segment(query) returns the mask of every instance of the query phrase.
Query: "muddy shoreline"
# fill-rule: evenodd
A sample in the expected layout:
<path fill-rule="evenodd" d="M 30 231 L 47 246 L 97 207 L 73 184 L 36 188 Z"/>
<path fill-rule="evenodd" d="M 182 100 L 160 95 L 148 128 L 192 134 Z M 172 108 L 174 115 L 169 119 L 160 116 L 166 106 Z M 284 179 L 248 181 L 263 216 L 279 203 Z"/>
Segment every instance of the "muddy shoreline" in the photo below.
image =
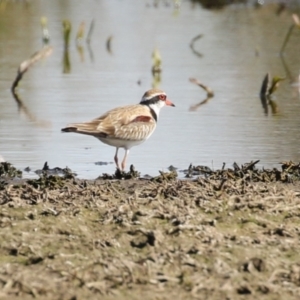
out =
<path fill-rule="evenodd" d="M 254 299 L 300 299 L 300 263 L 299 244 L 300 202 L 299 165 L 291 162 L 283 163 L 280 169 L 266 170 L 256 170 L 254 162 L 214 171 L 200 166 L 190 168 L 190 174 L 200 173 L 185 180 L 178 179 L 175 172 L 163 173 L 156 177 L 148 179 L 133 178 L 127 179 L 117 179 L 117 174 L 94 180 L 79 180 L 70 173 L 65 176 L 43 174 L 37 180 L 11 179 L 17 174 L 12 171 L 5 173 L 0 167 L 0 296 L 4 299 L 142 299 L 170 299 Z"/>

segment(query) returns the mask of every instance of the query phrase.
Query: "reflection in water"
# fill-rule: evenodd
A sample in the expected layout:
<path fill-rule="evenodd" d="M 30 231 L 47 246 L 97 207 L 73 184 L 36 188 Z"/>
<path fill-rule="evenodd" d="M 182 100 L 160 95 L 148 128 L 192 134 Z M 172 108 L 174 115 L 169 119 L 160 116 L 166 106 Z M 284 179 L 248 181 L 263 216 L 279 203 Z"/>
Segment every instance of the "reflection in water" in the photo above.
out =
<path fill-rule="evenodd" d="M 0 135 L 0 153 L 7 159 L 24 167 L 46 161 L 45 152 L 52 146 L 53 151 L 47 151 L 47 159 L 54 165 L 65 165 L 65 157 L 71 157 L 70 167 L 78 171 L 81 177 L 96 178 L 98 172 L 112 172 L 112 166 L 102 167 L 95 172 L 91 153 L 98 153 L 92 141 L 70 139 L 71 147 L 62 147 L 62 143 L 69 143 L 60 134 L 57 129 L 66 118 L 75 119 L 79 112 L 83 119 L 88 118 L 94 109 L 107 109 L 114 101 L 121 105 L 130 103 L 125 93 L 135 94 L 146 86 L 158 87 L 163 79 L 164 88 L 183 101 L 182 106 L 186 111 L 175 112 L 178 123 L 167 111 L 164 125 L 153 140 L 144 147 L 149 158 L 146 162 L 143 156 L 136 152 L 135 163 L 143 173 L 156 174 L 157 169 L 174 164 L 183 169 L 189 162 L 208 165 L 213 159 L 215 165 L 235 160 L 242 162 L 250 157 L 262 159 L 262 164 L 272 165 L 282 159 L 299 160 L 299 120 L 300 102 L 298 96 L 298 85 L 293 87 L 285 81 L 276 93 L 280 101 L 263 94 L 261 100 L 257 100 L 258 88 L 267 69 L 292 79 L 299 73 L 300 56 L 296 53 L 300 42 L 296 35 L 299 31 L 294 29 L 282 57 L 278 59 L 278 54 L 291 23 L 291 12 L 287 10 L 279 18 L 275 15 L 274 6 L 264 6 L 255 11 L 252 6 L 236 5 L 217 12 L 205 10 L 199 5 L 192 9 L 189 1 L 181 1 L 180 12 L 176 19 L 172 14 L 172 1 L 158 1 L 158 8 L 149 7 L 150 0 L 142 0 L 135 3 L 120 1 L 86 1 L 72 0 L 72 5 L 67 1 L 47 1 L 47 6 L 36 0 L 27 1 L 30 9 L 26 10 L 19 5 L 24 1 L 9 1 L 5 12 L 1 13 L 0 40 L 0 63 L 1 67 L 0 94 L 0 110 L 1 118 Z M 20 64 L 19 58 L 42 39 L 40 21 L 42 15 L 48 16 L 48 25 L 51 30 L 51 44 L 55 43 L 62 52 L 43 67 L 45 76 L 40 76 L 40 69 L 33 69 L 25 85 L 34 88 L 16 91 L 15 100 L 6 92 L 16 74 L 9 66 Z M 161 54 L 168 53 L 160 67 L 164 73 L 151 72 L 152 62 L 147 66 L 145 56 L 149 48 L 153 50 L 157 44 Z M 194 87 L 187 80 L 192 74 L 211 86 L 221 101 L 212 101 L 205 91 Z M 46 133 L 32 126 L 27 120 L 35 121 L 47 110 L 48 120 L 54 120 L 52 130 Z M 86 25 L 82 44 L 85 62 L 80 62 L 75 41 L 77 30 L 83 19 Z M 174 148 L 167 157 L 153 157 L 154 149 L 161 146 Z M 122 47 L 122 55 L 115 55 L 115 40 L 110 39 L 108 49 L 106 44 L 111 33 Z M 164 139 L 164 130 L 176 135 L 176 141 Z M 65 23 L 71 33 L 63 32 L 62 21 L 67 17 L 73 24 Z M 275 120 L 271 115 L 279 109 L 285 113 Z M 46 80 L 51 84 L 51 89 L 38 89 Z M 18 115 L 15 102 L 26 118 L 23 122 Z M 124 93 L 124 88 L 129 82 L 135 86 Z M 106 161 L 106 148 L 102 148 L 102 160 Z M 256 45 L 260 56 L 254 57 L 253 52 Z M 37 107 L 32 106 L 40 96 L 42 100 Z M 81 102 L 83 97 L 87 98 L 90 105 Z M 21 33 L 18 29 L 25 27 L 29 29 Z M 260 105 L 270 118 L 265 118 Z M 83 146 L 87 151 L 74 151 Z M 97 50 L 93 55 L 89 46 Z M 73 75 L 62 75 L 63 70 Z M 191 111 L 198 109 L 197 113 L 187 111 L 190 107 Z M 150 163 L 157 158 L 156 164 Z M 125 14 L 131 18 L 122 18 Z M 278 139 L 282 141 L 278 148 Z M 102 23 L 94 22 L 92 18 Z"/>
<path fill-rule="evenodd" d="M 268 107 L 269 105 L 271 107 L 271 111 L 273 115 L 278 113 L 278 107 L 275 101 L 272 100 L 272 95 L 277 88 L 278 88 L 279 84 L 280 81 L 284 80 L 284 78 L 276 77 L 273 78 L 271 84 L 270 81 L 270 75 L 271 74 L 267 73 L 263 81 L 260 93 L 260 97 L 262 105 L 265 115 L 268 115 Z"/>
<path fill-rule="evenodd" d="M 63 73 L 70 73 L 71 71 L 71 64 L 69 50 L 70 40 L 71 28 L 71 24 L 69 20 L 64 20 L 63 23 L 63 35 L 64 41 L 63 64 Z M 85 30 L 85 23 L 86 22 L 82 21 L 79 26 L 76 36 L 75 43 L 76 41 L 76 48 L 80 58 L 80 62 L 84 62 L 84 47 L 83 43 Z M 91 36 L 93 31 L 94 25 L 94 20 L 92 20 L 88 33 L 86 40 L 87 47 L 89 54 L 91 62 L 94 62 L 94 57 L 93 52 L 91 46 Z"/>
<path fill-rule="evenodd" d="M 209 9 L 220 9 L 226 6 L 234 3 L 245 3 L 248 1 L 246 0 L 191 0 L 192 3 L 195 4 L 197 3 L 202 5 L 204 8 Z"/>
<path fill-rule="evenodd" d="M 111 43 L 113 36 L 109 36 L 106 42 L 106 48 L 108 53 L 111 54 L 112 54 Z"/>
<path fill-rule="evenodd" d="M 82 45 L 78 44 L 77 45 L 76 47 L 79 54 L 80 60 L 82 62 L 84 62 L 84 49 Z"/>
<path fill-rule="evenodd" d="M 93 51 L 90 45 L 90 43 L 87 43 L 87 47 L 89 54 L 89 55 L 91 62 L 94 62 L 94 56 Z"/>
<path fill-rule="evenodd" d="M 272 107 L 271 108 L 271 112 L 273 115 L 278 114 L 279 110 L 278 111 L 278 107 L 275 101 L 271 99 L 271 95 L 264 95 L 260 94 L 260 97 L 263 108 L 265 115 L 268 115 L 268 106 Z"/>
<path fill-rule="evenodd" d="M 191 111 L 195 111 L 201 106 L 207 103 L 212 97 L 207 97 L 207 98 L 200 102 L 194 105 L 190 106 L 189 110 Z"/>
<path fill-rule="evenodd" d="M 95 25 L 94 18 L 91 22 L 88 32 L 86 40 L 87 46 L 87 47 L 89 54 L 91 62 L 94 62 L 94 56 L 91 46 L 91 38 L 94 28 L 94 23 Z"/>
<path fill-rule="evenodd" d="M 94 23 L 95 25 L 94 18 L 91 22 L 88 32 L 86 41 L 88 45 L 89 43 L 90 45 L 91 40 L 91 36 L 93 32 L 94 28 Z"/>
<path fill-rule="evenodd" d="M 77 43 L 76 46 L 77 52 L 79 53 L 80 61 L 83 62 L 84 62 L 84 49 L 81 43 Z"/>
<path fill-rule="evenodd" d="M 69 50 L 68 48 L 64 48 L 63 57 L 63 73 L 65 73 L 66 74 L 71 72 L 71 65 L 70 61 Z"/>
<path fill-rule="evenodd" d="M 196 36 L 191 40 L 190 45 L 190 47 L 193 53 L 199 57 L 202 57 L 203 56 L 200 52 L 195 49 L 194 44 L 198 39 L 202 38 L 202 36 L 204 35 L 200 34 Z"/>
<path fill-rule="evenodd" d="M 157 48 L 153 50 L 152 57 L 152 62 L 153 60 L 152 70 L 151 68 L 153 78 L 152 83 L 152 87 L 154 88 L 158 88 L 161 82 L 161 71 L 162 73 L 161 62 L 162 64 L 161 56 Z"/>
<path fill-rule="evenodd" d="M 204 100 L 199 103 L 195 105 L 190 106 L 190 111 L 194 111 L 198 109 L 198 107 L 207 103 L 210 99 L 214 97 L 214 93 L 212 89 L 209 87 L 205 85 L 198 80 L 194 78 L 190 78 L 189 81 L 197 85 L 203 89 L 207 92 L 207 96 Z"/>
<path fill-rule="evenodd" d="M 39 127 L 45 128 L 49 128 L 51 126 L 51 122 L 45 120 L 41 120 L 37 119 L 35 115 L 30 112 L 18 95 L 16 91 L 12 89 L 12 94 L 16 102 L 18 107 L 18 111 L 20 114 L 24 114 L 29 121 L 33 122 Z"/>

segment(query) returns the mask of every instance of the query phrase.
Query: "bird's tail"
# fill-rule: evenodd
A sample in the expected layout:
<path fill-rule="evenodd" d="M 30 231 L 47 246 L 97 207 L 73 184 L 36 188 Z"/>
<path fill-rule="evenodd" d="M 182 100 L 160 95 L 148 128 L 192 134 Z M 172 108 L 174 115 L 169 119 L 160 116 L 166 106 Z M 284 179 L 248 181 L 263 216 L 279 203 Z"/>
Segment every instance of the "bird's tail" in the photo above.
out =
<path fill-rule="evenodd" d="M 61 132 L 72 132 L 82 134 L 89 135 L 97 137 L 105 137 L 108 135 L 105 133 L 99 132 L 95 126 L 90 126 L 94 124 L 86 123 L 78 123 L 76 124 L 71 124 L 66 127 L 61 129 Z"/>
<path fill-rule="evenodd" d="M 64 127 L 66 128 L 62 128 L 61 131 L 64 132 L 77 132 L 77 127 Z"/>

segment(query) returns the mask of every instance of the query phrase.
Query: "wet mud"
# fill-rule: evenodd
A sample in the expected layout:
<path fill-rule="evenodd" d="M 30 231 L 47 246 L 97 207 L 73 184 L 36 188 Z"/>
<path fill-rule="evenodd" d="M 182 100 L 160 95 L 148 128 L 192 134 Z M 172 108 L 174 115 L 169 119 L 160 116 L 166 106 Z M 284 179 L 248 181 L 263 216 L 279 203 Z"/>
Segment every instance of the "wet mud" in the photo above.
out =
<path fill-rule="evenodd" d="M 43 172 L 38 179 L 21 179 L 21 173 L 8 163 L 0 163 L 0 298 L 7 299 L 146 299 L 272 299 L 300 299 L 300 276 L 299 229 L 300 203 L 299 164 L 284 161 L 280 169 L 265 170 L 256 168 L 256 161 L 240 166 L 236 164 L 232 167 L 213 170 L 203 166 L 190 166 L 184 173 L 187 179 L 179 179 L 175 170 L 150 178 L 141 178 L 136 170 L 132 169 L 127 173 L 105 174 L 94 180 L 78 180 L 71 170 L 60 176 Z"/>

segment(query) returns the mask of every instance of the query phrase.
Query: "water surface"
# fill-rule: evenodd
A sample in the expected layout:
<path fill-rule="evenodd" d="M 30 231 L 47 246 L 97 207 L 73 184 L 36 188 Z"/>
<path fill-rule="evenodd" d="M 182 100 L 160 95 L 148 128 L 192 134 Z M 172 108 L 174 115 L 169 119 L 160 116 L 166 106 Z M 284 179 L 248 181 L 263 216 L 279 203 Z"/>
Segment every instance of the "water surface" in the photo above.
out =
<path fill-rule="evenodd" d="M 170 164 L 184 170 L 190 163 L 219 168 L 225 162 L 230 165 L 234 162 L 240 163 L 261 159 L 260 166 L 272 167 L 285 160 L 300 161 L 299 143 L 299 120 L 300 104 L 298 78 L 300 66 L 300 30 L 294 31 L 284 53 L 283 61 L 278 53 L 292 21 L 291 12 L 287 10 L 277 16 L 275 4 L 265 5 L 257 9 L 249 5 L 229 6 L 221 10 L 205 10 L 199 5 L 193 5 L 188 1 L 182 1 L 179 10 L 174 9 L 173 2 L 160 2 L 156 8 L 151 1 L 122 1 L 118 0 L 102 1 L 58 1 L 34 0 L 26 2 L 2 2 L 0 8 L 0 155 L 20 169 L 29 166 L 33 169 L 41 168 L 46 160 L 51 167 L 70 167 L 82 178 L 94 178 L 105 172 L 112 173 L 115 168 L 112 163 L 104 166 L 94 165 L 97 161 L 113 162 L 114 148 L 102 144 L 95 138 L 73 134 L 62 134 L 59 130 L 68 123 L 86 121 L 99 116 L 113 107 L 139 102 L 143 93 L 154 85 L 164 90 L 175 104 L 175 108 L 163 108 L 157 129 L 147 142 L 131 150 L 128 163 L 133 164 L 143 174 L 157 175 L 158 170 L 166 170 Z M 10 89 L 20 63 L 42 47 L 40 16 L 46 16 L 51 37 L 50 44 L 54 50 L 51 56 L 36 63 L 24 76 L 18 87 L 19 96 L 29 111 L 31 118 L 19 111 Z M 262 80 L 268 71 L 272 75 L 287 77 L 273 96 L 278 108 L 278 114 L 264 113 L 259 97 Z M 83 54 L 78 51 L 75 41 L 76 31 L 83 20 L 86 24 L 86 32 L 93 18 L 95 22 L 90 49 L 83 42 Z M 63 65 L 64 45 L 62 34 L 62 22 L 66 18 L 72 23 L 71 43 L 69 48 L 70 72 L 65 74 Z M 192 112 L 189 108 L 205 99 L 207 93 L 189 81 L 190 76 L 196 78 L 213 89 L 216 97 Z M 155 84 L 151 72 L 152 61 L 151 56 L 155 47 L 159 50 L 162 60 L 161 82 Z M 193 44 L 201 56 L 195 54 L 189 46 L 192 38 L 200 34 L 204 35 Z M 111 35 L 111 52 L 107 51 L 106 42 Z"/>

